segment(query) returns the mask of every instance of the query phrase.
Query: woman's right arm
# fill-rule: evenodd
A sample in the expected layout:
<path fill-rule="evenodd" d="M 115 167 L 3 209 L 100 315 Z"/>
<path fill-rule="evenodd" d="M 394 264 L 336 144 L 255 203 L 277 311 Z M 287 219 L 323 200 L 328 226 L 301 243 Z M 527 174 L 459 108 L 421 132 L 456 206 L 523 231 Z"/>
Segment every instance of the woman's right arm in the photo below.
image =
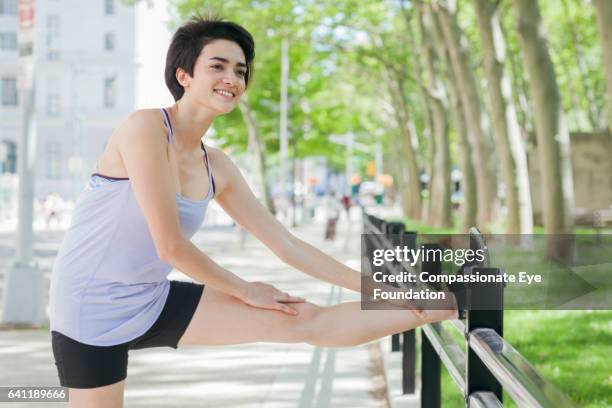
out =
<path fill-rule="evenodd" d="M 291 301 L 288 296 L 269 285 L 247 282 L 214 262 L 183 236 L 180 226 L 176 202 L 176 196 L 166 149 L 167 143 L 161 116 L 157 110 L 144 110 L 133 113 L 117 131 L 117 136 L 119 151 L 137 201 L 142 211 L 153 239 L 158 256 L 195 280 L 206 284 L 240 299 L 247 303 L 257 307 L 280 310 L 294 315 L 294 309 L 278 301 Z"/>

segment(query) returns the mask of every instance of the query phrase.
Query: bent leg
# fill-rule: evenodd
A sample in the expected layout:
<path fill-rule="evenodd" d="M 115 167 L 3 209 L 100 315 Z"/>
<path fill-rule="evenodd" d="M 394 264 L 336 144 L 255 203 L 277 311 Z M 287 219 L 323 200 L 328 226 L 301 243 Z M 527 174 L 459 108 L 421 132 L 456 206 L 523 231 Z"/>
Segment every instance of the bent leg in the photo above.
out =
<path fill-rule="evenodd" d="M 424 324 L 456 317 L 456 310 L 428 311 L 423 319 L 410 310 L 361 310 L 361 302 L 349 302 L 327 307 L 321 307 L 308 303 L 296 303 L 291 305 L 300 313 L 295 317 L 282 312 L 257 308 L 247 305 L 239 300 L 220 291 L 207 287 L 185 332 L 178 343 L 179 347 L 191 345 L 224 345 L 257 342 L 280 342 L 284 343 L 305 342 L 318 346 L 335 347 L 352 346 L 365 343 L 387 335 L 411 329 Z"/>
<path fill-rule="evenodd" d="M 122 408 L 123 404 L 124 388 L 125 380 L 123 380 L 112 384 L 96 388 L 84 389 L 69 388 L 69 408 Z"/>

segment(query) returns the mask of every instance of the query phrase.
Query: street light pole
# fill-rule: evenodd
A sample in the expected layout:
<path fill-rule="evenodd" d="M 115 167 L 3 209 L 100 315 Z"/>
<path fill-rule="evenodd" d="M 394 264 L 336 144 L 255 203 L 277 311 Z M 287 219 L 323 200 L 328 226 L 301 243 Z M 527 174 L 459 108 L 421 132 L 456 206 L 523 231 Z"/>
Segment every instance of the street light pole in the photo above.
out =
<path fill-rule="evenodd" d="M 288 52 L 289 44 L 286 35 L 282 38 L 281 49 L 281 90 L 280 113 L 280 181 L 281 187 L 280 192 L 281 200 L 284 216 L 284 221 L 286 224 L 287 213 L 288 209 L 286 193 L 287 170 L 288 142 L 287 126 L 288 104 L 288 96 L 287 96 L 289 64 Z"/>
<path fill-rule="evenodd" d="M 8 272 L 3 293 L 4 300 L 2 322 L 10 324 L 38 324 L 42 321 L 41 288 L 41 276 L 39 268 L 33 258 L 33 231 L 32 226 L 33 210 L 36 133 L 35 108 L 35 78 L 33 58 L 33 44 L 34 0 L 21 0 L 19 4 L 19 71 L 18 84 L 22 118 L 18 155 L 19 190 L 18 195 L 18 222 L 16 256 Z"/>
<path fill-rule="evenodd" d="M 351 131 L 345 134 L 346 140 L 346 147 L 347 145 L 346 153 L 347 157 L 346 158 L 346 173 L 347 193 L 350 196 L 352 192 L 351 189 L 352 185 L 353 165 L 354 143 L 354 135 Z"/>
<path fill-rule="evenodd" d="M 375 147 L 375 153 L 376 173 L 376 177 L 379 177 L 382 173 L 382 149 L 381 142 L 377 140 Z"/>

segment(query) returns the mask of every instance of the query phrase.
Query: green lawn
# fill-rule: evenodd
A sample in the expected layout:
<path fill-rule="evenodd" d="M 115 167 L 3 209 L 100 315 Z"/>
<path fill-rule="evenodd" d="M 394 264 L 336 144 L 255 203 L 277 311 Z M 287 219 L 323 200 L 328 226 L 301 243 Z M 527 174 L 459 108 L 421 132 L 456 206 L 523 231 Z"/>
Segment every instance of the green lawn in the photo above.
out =
<path fill-rule="evenodd" d="M 504 317 L 504 338 L 526 358 L 541 374 L 580 406 L 587 407 L 612 407 L 612 311 L 525 311 L 506 311 Z M 463 396 L 444 368 L 442 378 L 442 407 L 464 407 Z M 422 234 L 440 234 L 459 233 L 457 228 L 442 229 L 430 227 L 410 220 L 402 219 L 408 230 L 415 230 Z M 596 234 L 594 229 L 576 229 L 575 234 Z M 504 406 L 516 406 L 506 393 L 504 399 Z M 534 234 L 543 234 L 543 229 L 536 226 Z M 500 226 L 494 226 L 494 232 L 501 233 Z M 606 229 L 602 234 L 611 234 L 612 230 Z M 456 333 L 455 329 L 448 329 L 449 333 Z M 461 342 L 461 335 L 453 336 Z M 454 225 L 460 225 L 459 220 L 455 220 Z M 503 258 L 504 254 L 497 254 L 499 259 Z"/>
<path fill-rule="evenodd" d="M 504 337 L 528 360 L 532 363 L 541 374 L 581 407 L 612 407 L 612 369 L 610 364 L 612 353 L 612 311 L 507 311 L 504 317 Z M 446 371 L 442 372 L 443 407 L 463 407 L 463 397 Z M 515 406 L 508 395 L 504 395 L 505 406 Z"/>

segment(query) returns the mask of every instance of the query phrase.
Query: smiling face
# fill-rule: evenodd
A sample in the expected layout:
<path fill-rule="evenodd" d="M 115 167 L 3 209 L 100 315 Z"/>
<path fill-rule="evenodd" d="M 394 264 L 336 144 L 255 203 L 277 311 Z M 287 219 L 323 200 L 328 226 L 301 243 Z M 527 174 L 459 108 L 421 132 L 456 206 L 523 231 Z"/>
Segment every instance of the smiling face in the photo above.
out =
<path fill-rule="evenodd" d="M 180 68 L 177 71 L 177 79 L 186 92 L 183 97 L 211 110 L 217 114 L 227 113 L 233 110 L 246 87 L 245 80 L 247 69 L 244 53 L 238 44 L 228 40 L 220 39 L 211 42 L 203 47 L 202 51 L 196 61 L 193 71 L 193 77 Z"/>

